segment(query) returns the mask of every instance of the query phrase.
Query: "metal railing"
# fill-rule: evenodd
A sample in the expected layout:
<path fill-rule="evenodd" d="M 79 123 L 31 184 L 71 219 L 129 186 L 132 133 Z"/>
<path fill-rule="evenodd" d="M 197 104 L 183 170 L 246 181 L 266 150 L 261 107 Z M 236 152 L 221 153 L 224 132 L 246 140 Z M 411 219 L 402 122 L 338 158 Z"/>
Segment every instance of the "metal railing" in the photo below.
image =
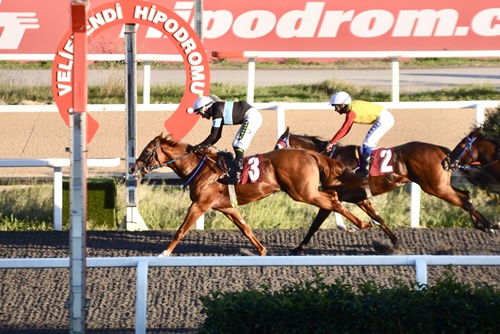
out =
<path fill-rule="evenodd" d="M 54 158 L 52 159 L 0 159 L 0 167 L 48 167 L 53 168 L 53 191 L 54 203 L 53 212 L 54 230 L 58 231 L 62 231 L 63 190 L 63 175 L 62 168 L 70 166 L 70 158 Z M 111 158 L 109 159 L 87 159 L 87 166 L 92 167 L 116 167 L 120 165 L 120 158 Z"/>
<path fill-rule="evenodd" d="M 224 267 L 233 266 L 237 267 L 262 266 L 414 266 L 416 271 L 416 283 L 420 285 L 427 285 L 427 266 L 500 266 L 500 256 L 493 255 L 465 256 L 461 255 L 449 256 L 421 255 L 391 255 L 369 256 L 360 255 L 359 256 L 244 256 L 226 257 L 222 256 L 156 257 L 126 257 L 104 258 L 87 258 L 87 267 L 94 268 L 123 267 L 137 267 L 136 294 L 136 310 L 135 333 L 140 334 L 146 333 L 147 325 L 147 311 L 148 271 L 149 267 Z M 69 268 L 69 258 L 13 258 L 9 259 L 0 259 L 0 269 L 60 268 Z"/>

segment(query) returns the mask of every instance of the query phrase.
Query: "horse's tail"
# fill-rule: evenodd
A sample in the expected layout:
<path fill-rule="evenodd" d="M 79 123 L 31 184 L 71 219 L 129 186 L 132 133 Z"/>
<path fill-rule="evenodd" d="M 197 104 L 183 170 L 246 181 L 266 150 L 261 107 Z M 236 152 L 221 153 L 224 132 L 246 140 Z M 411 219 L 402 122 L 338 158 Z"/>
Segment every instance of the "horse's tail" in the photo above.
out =
<path fill-rule="evenodd" d="M 351 188 L 368 187 L 367 178 L 355 174 L 348 170 L 340 160 L 331 158 L 316 152 L 310 151 L 309 152 L 317 161 L 320 172 L 321 183 L 324 188 L 342 186 L 346 188 Z"/>

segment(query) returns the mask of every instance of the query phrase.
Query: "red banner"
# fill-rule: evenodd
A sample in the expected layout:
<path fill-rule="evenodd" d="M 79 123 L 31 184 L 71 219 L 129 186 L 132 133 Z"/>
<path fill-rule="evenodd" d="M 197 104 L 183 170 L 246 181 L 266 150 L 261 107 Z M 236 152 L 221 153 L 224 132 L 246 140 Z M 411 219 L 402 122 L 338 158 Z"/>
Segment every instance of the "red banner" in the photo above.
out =
<path fill-rule="evenodd" d="M 496 0 L 459 1 L 453 0 L 398 0 L 380 0 L 375 2 L 363 0 L 339 1 L 309 1 L 299 0 L 277 1 L 261 0 L 247 1 L 221 0 L 205 0 L 203 14 L 205 31 L 204 44 L 207 51 L 421 51 L 458 50 L 498 50 L 500 43 L 500 3 Z M 0 53 L 31 54 L 53 54 L 70 25 L 70 0 L 0 0 Z M 141 25 L 138 31 L 138 53 L 176 53 L 174 45 L 158 42 L 166 37 L 151 26 Z M 116 27 L 91 40 L 90 48 L 92 53 L 123 53 L 123 28 Z M 194 1 L 157 0 L 152 2 L 169 9 L 192 25 L 194 17 Z M 117 3 L 121 1 L 91 0 L 91 9 L 107 3 Z"/>

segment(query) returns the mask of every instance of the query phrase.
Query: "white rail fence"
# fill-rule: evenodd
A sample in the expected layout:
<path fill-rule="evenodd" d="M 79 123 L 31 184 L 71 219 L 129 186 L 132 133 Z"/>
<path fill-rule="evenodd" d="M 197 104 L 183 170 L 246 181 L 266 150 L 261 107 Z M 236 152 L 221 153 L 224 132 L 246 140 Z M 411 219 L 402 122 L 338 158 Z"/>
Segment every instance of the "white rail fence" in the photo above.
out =
<path fill-rule="evenodd" d="M 0 159 L 0 167 L 46 167 L 53 168 L 53 212 L 54 230 L 58 231 L 62 230 L 63 193 L 63 174 L 62 167 L 70 167 L 70 159 L 66 158 L 54 158 L 52 159 Z M 90 167 L 116 167 L 120 165 L 120 158 L 111 158 L 109 159 L 87 159 L 87 165 Z"/>
<path fill-rule="evenodd" d="M 220 51 L 213 51 L 212 56 L 219 58 L 240 58 L 248 60 L 247 96 L 246 100 L 250 103 L 254 103 L 254 98 L 256 67 L 255 58 L 267 59 L 326 59 L 330 60 L 341 59 L 391 59 L 391 102 L 399 102 L 400 88 L 400 79 L 399 75 L 400 59 L 417 58 L 491 58 L 500 57 L 500 50 L 476 51 L 395 51 L 344 51 L 340 52 L 332 51 L 246 51 L 242 52 Z M 183 62 L 183 57 L 179 54 L 137 54 L 136 58 L 138 62 L 143 62 L 143 98 L 144 104 L 150 104 L 151 70 L 151 62 Z M 0 54 L 0 60 L 11 61 L 53 61 L 55 56 L 52 54 Z M 88 61 L 125 61 L 125 54 L 88 54 Z"/>
<path fill-rule="evenodd" d="M 158 257 L 127 257 L 105 258 L 87 258 L 87 267 L 95 268 L 104 267 L 137 267 L 136 294 L 136 310 L 135 333 L 140 334 L 146 333 L 147 321 L 148 267 L 223 267 L 234 266 L 239 267 L 248 266 L 412 266 L 416 269 L 416 283 L 427 285 L 427 266 L 500 266 L 500 256 L 464 256 L 460 255 L 452 256 L 416 255 L 388 255 L 384 256 L 270 256 L 262 257 L 258 256 L 240 257 L 215 257 L 211 256 L 177 257 L 162 258 Z M 0 259 L 0 269 L 29 269 L 52 268 L 69 268 L 69 258 L 13 258 L 11 259 Z"/>
<path fill-rule="evenodd" d="M 500 57 L 500 50 L 491 50 L 489 51 L 344 51 L 340 52 L 330 51 L 248 51 L 241 52 L 221 51 L 213 51 L 212 56 L 222 59 L 225 58 L 248 58 L 247 101 L 252 104 L 254 100 L 255 78 L 256 67 L 255 64 L 255 58 L 270 59 L 301 59 L 305 58 L 316 59 L 327 59 L 331 60 L 338 59 L 391 59 L 392 81 L 391 102 L 399 102 L 400 93 L 399 86 L 400 80 L 399 76 L 400 58 L 407 58 L 481 58 Z"/>
<path fill-rule="evenodd" d="M 478 100 L 474 101 L 451 101 L 419 102 L 381 102 L 380 104 L 389 109 L 441 109 L 474 108 L 476 111 L 476 124 L 483 124 L 485 116 L 485 108 L 494 108 L 500 105 L 500 100 Z M 277 138 L 285 131 L 286 125 L 286 110 L 328 110 L 332 108 L 326 102 L 313 103 L 254 103 L 255 107 L 262 110 L 276 110 L 277 123 L 276 134 Z M 31 112 L 58 112 L 57 106 L 53 105 L 0 105 L 0 112 L 18 112 L 22 113 Z M 411 187 L 411 204 L 410 227 L 418 227 L 420 214 L 420 186 L 412 182 Z M 88 106 L 88 112 L 124 112 L 125 108 L 124 104 L 97 104 Z M 179 104 L 158 104 L 152 105 L 144 104 L 140 104 L 136 107 L 139 112 L 150 111 L 174 111 L 178 109 Z M 59 221 L 60 223 L 59 205 L 56 201 L 56 194 L 54 194 L 54 222 L 56 230 L 60 228 Z M 10 159 L 0 159 L 0 167 L 14 167 L 15 162 Z M 54 191 L 59 188 L 59 178 L 63 178 L 55 169 L 54 178 Z M 204 215 L 196 223 L 196 229 L 204 229 Z M 341 215 L 337 214 L 335 216 L 338 225 L 344 225 Z M 34 159 L 35 163 L 41 163 L 40 167 L 47 167 L 41 159 Z M 116 158 L 113 163 L 119 163 L 119 158 Z M 114 167 L 118 165 L 107 165 L 107 167 Z M 65 162 L 65 166 L 69 166 L 69 162 Z"/>

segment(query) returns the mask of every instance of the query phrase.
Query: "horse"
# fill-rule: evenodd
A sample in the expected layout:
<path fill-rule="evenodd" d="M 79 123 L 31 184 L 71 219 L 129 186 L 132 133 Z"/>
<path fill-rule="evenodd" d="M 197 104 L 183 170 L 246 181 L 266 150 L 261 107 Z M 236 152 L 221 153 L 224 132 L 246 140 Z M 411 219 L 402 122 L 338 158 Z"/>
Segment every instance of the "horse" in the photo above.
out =
<path fill-rule="evenodd" d="M 375 196 L 391 191 L 410 182 L 415 182 L 428 194 L 435 196 L 463 209 L 468 212 L 475 227 L 482 231 L 491 233 L 500 228 L 500 224 L 493 224 L 476 209 L 472 203 L 469 192 L 455 188 L 451 183 L 451 172 L 446 171 L 441 167 L 441 162 L 451 152 L 448 148 L 424 142 L 412 141 L 392 148 L 379 150 L 382 160 L 379 171 L 386 168 L 387 172 L 368 177 L 368 183 L 371 194 Z M 274 149 L 290 148 L 311 150 L 326 154 L 324 150 L 328 142 L 315 136 L 291 134 L 288 126 L 286 131 L 280 136 Z M 353 170 L 358 167 L 359 159 L 359 146 L 351 145 L 345 146 L 335 145 L 332 156 L 340 161 L 349 169 Z M 312 237 L 330 213 L 321 208 L 306 237 L 296 251 L 301 251 L 308 243 Z M 339 192 L 339 198 L 347 198 L 346 193 L 349 189 Z M 364 203 L 355 203 L 359 205 Z"/>
<path fill-rule="evenodd" d="M 270 152 L 250 157 L 247 165 L 250 182 L 233 186 L 238 203 L 242 205 L 260 200 L 278 191 L 283 191 L 296 201 L 314 205 L 324 210 L 338 212 L 357 225 L 364 224 L 342 205 L 335 188 L 350 188 L 358 197 L 366 185 L 366 180 L 350 172 L 338 160 L 329 158 L 316 152 L 301 150 L 284 150 Z M 137 179 L 158 168 L 168 166 L 189 186 L 190 198 L 192 202 L 184 219 L 171 242 L 159 256 L 170 256 L 176 246 L 194 224 L 197 219 L 211 208 L 221 212 L 240 229 L 263 257 L 268 252 L 255 236 L 233 203 L 228 185 L 218 182 L 226 171 L 218 160 L 220 152 L 216 152 L 213 148 L 195 149 L 190 145 L 175 140 L 169 135 L 161 134 L 148 143 L 130 169 L 130 173 Z M 332 187 L 327 189 L 326 186 L 320 187 L 327 184 Z"/>
<path fill-rule="evenodd" d="M 484 134 L 480 127 L 475 129 L 462 139 L 450 153 L 446 157 L 441 163 L 445 171 L 458 171 L 464 175 L 468 181 L 474 185 L 486 190 L 496 193 L 500 193 L 500 144 L 498 140 L 489 137 Z"/>

